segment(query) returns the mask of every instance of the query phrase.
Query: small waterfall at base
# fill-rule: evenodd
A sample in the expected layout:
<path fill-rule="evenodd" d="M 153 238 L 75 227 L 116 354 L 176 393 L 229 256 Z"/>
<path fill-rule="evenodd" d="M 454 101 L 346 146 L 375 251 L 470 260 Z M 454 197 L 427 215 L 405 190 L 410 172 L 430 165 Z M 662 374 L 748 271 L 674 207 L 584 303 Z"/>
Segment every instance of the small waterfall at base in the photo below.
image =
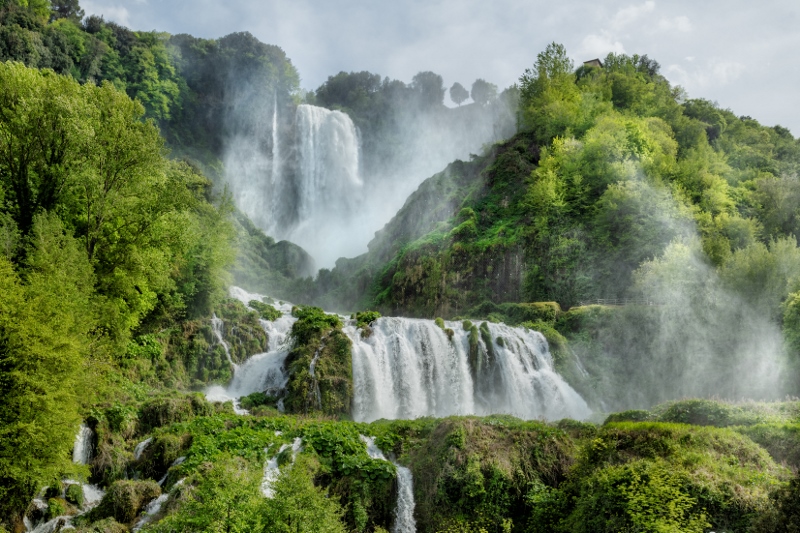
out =
<path fill-rule="evenodd" d="M 352 342 L 352 357 L 354 394 L 352 416 L 355 421 L 371 421 L 379 419 L 410 419 L 427 416 L 510 414 L 524 419 L 544 418 L 550 420 L 565 418 L 586 419 L 591 413 L 585 401 L 555 372 L 546 341 L 540 333 L 522 328 L 515 328 L 501 324 L 482 324 L 479 335 L 464 330 L 462 323 L 449 322 L 444 325 L 453 331 L 452 338 L 431 320 L 383 317 L 371 325 L 371 336 L 363 339 L 352 320 L 344 330 Z"/>
<path fill-rule="evenodd" d="M 416 533 L 416 524 L 413 515 L 415 504 L 413 493 L 413 477 L 410 470 L 392 461 L 396 468 L 397 472 L 398 496 L 395 511 L 395 521 L 392 529 L 392 533 Z M 374 441 L 374 437 L 367 437 L 360 434 L 360 438 L 367 446 L 367 453 L 372 459 L 383 460 L 387 460 L 383 453 L 377 446 Z"/>
<path fill-rule="evenodd" d="M 236 412 L 244 415 L 248 412 L 238 407 L 238 398 L 257 392 L 264 392 L 275 397 L 282 393 L 288 381 L 284 368 L 284 363 L 291 347 L 289 335 L 293 324 L 297 319 L 291 315 L 292 304 L 285 303 L 277 307 L 284 315 L 274 321 L 261 320 L 260 323 L 268 335 L 268 351 L 251 356 L 241 365 L 234 365 L 234 376 L 227 386 L 214 385 L 207 388 L 205 393 L 208 400 L 214 402 L 233 401 Z M 247 305 L 249 301 L 255 300 L 262 301 L 263 296 L 249 293 L 238 287 L 232 287 L 229 294 Z M 219 326 L 214 326 L 215 335 L 228 352 L 227 344 L 222 337 L 222 321 L 214 316 L 212 323 L 219 320 Z"/>
<path fill-rule="evenodd" d="M 76 435 L 73 450 L 73 462 L 79 464 L 88 464 L 92 458 L 92 447 L 93 431 L 84 423 L 82 423 L 78 432 Z"/>
<path fill-rule="evenodd" d="M 138 443 L 134 450 L 134 460 L 137 461 L 140 459 L 144 451 L 151 442 L 152 442 L 153 438 L 151 437 L 147 439 Z"/>
<path fill-rule="evenodd" d="M 280 474 L 280 469 L 278 463 L 279 456 L 291 445 L 288 444 L 283 444 L 275 455 L 265 463 L 261 487 L 261 493 L 267 498 L 273 498 L 275 494 L 273 486 Z M 296 437 L 291 446 L 292 452 L 292 460 L 302 449 L 302 438 Z M 269 452 L 267 447 L 265 453 Z M 276 432 L 277 436 L 281 432 Z"/>
<path fill-rule="evenodd" d="M 397 471 L 398 493 L 398 498 L 395 516 L 395 522 L 391 533 L 414 533 L 416 530 L 416 524 L 413 515 L 415 504 L 413 493 L 413 478 L 411 472 L 408 468 L 396 464 Z"/>

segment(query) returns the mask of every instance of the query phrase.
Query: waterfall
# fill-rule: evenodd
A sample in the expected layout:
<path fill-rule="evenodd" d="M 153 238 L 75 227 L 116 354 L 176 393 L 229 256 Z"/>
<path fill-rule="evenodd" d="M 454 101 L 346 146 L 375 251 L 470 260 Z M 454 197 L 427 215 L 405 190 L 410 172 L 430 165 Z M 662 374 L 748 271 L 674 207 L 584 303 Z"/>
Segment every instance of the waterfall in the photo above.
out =
<path fill-rule="evenodd" d="M 350 236 L 359 225 L 354 222 L 362 208 L 360 198 L 363 184 L 359 171 L 359 147 L 356 129 L 349 116 L 344 113 L 310 105 L 299 105 L 296 112 L 296 136 L 298 163 L 295 191 L 295 224 L 275 234 L 298 244 L 310 252 L 321 266 L 332 267 L 336 259 L 344 255 L 351 256 L 361 251 L 361 245 L 354 248 L 344 236 Z"/>
<path fill-rule="evenodd" d="M 271 177 L 271 181 L 273 185 L 277 184 L 281 176 L 279 142 L 278 121 L 278 115 L 277 92 L 274 96 L 273 106 L 272 129 L 272 156 Z M 276 197 L 273 195 L 273 204 Z"/>
<path fill-rule="evenodd" d="M 363 339 L 352 321 L 344 330 L 353 343 L 352 356 L 354 397 L 352 415 L 355 421 L 370 421 L 382 418 L 393 419 L 409 419 L 426 416 L 510 414 L 524 419 L 544 418 L 550 420 L 565 418 L 586 419 L 591 412 L 586 403 L 555 371 L 546 341 L 540 333 L 522 328 L 515 328 L 500 324 L 486 324 L 481 335 L 470 344 L 470 333 L 464 330 L 461 323 L 449 322 L 444 325 L 453 331 L 452 338 L 432 321 L 425 320 L 383 317 L 371 325 L 372 335 Z"/>
<path fill-rule="evenodd" d="M 292 304 L 285 303 L 277 307 L 284 314 L 275 321 L 260 320 L 261 324 L 268 336 L 268 351 L 251 356 L 241 365 L 234 365 L 234 374 L 232 380 L 226 387 L 215 385 L 206 388 L 206 396 L 209 401 L 216 402 L 233 401 L 237 413 L 246 414 L 245 410 L 239 408 L 237 402 L 240 397 L 256 392 L 263 392 L 272 396 L 279 396 L 288 382 L 288 376 L 284 369 L 284 362 L 291 348 L 289 335 L 293 324 L 297 319 L 291 315 Z M 237 287 L 233 287 L 230 292 L 231 296 L 238 299 L 247 305 L 250 300 L 262 300 L 263 296 L 249 293 Z M 215 326 L 215 335 L 228 351 L 227 344 L 222 337 L 221 320 L 213 317 L 212 326 L 215 320 L 220 322 L 219 327 Z"/>
<path fill-rule="evenodd" d="M 133 532 L 136 532 L 146 525 L 151 522 L 154 517 L 160 512 L 163 505 L 169 498 L 171 492 L 161 493 L 161 495 L 153 500 L 147 505 L 139 519 L 132 529 Z M 185 482 L 185 478 L 176 482 L 175 487 L 181 486 Z"/>
<path fill-rule="evenodd" d="M 273 498 L 275 494 L 273 486 L 278 479 L 280 473 L 280 469 L 278 463 L 279 456 L 289 447 L 289 444 L 283 444 L 279 449 L 278 453 L 268 460 L 265 465 L 261 487 L 262 494 L 267 498 Z M 302 438 L 296 437 L 291 445 L 292 453 L 292 461 L 302 449 Z M 267 447 L 265 453 L 269 452 Z M 281 432 L 276 432 L 277 436 Z"/>
<path fill-rule="evenodd" d="M 239 367 L 232 359 L 230 353 L 230 348 L 228 344 L 224 339 L 223 328 L 224 324 L 223 320 L 217 317 L 215 313 L 213 313 L 211 321 L 213 334 L 216 338 L 218 343 L 223 346 L 224 351 L 227 359 L 235 371 Z"/>
<path fill-rule="evenodd" d="M 92 447 L 93 431 L 83 422 L 75 438 L 73 452 L 73 462 L 79 464 L 88 464 L 92 458 Z"/>
<path fill-rule="evenodd" d="M 152 442 L 153 438 L 151 437 L 137 444 L 134 450 L 134 460 L 137 461 L 140 459 L 144 451 L 148 445 Z"/>
<path fill-rule="evenodd" d="M 156 514 L 160 512 L 161 508 L 169 497 L 169 493 L 164 493 L 150 502 L 146 507 L 139 521 L 135 525 L 132 530 L 133 532 L 137 532 L 149 522 Z"/>
<path fill-rule="evenodd" d="M 397 472 L 398 496 L 395 511 L 395 522 L 391 533 L 416 533 L 416 524 L 413 515 L 415 504 L 413 493 L 413 477 L 409 469 L 398 464 L 392 461 L 396 468 Z M 360 438 L 367 446 L 367 453 L 373 459 L 386 461 L 387 459 L 374 442 L 374 437 L 367 437 L 361 434 Z"/>
<path fill-rule="evenodd" d="M 499 324 L 482 324 L 479 331 L 466 331 L 460 322 L 445 322 L 448 333 L 430 320 L 383 317 L 372 323 L 370 336 L 364 339 L 352 320 L 342 329 L 352 342 L 353 403 L 351 415 L 355 421 L 372 421 L 378 419 L 410 419 L 426 416 L 509 414 L 524 419 L 558 420 L 562 418 L 585 419 L 592 414 L 585 401 L 555 370 L 546 340 L 542 334 L 531 330 Z M 269 351 L 253 356 L 234 370 L 234 376 L 227 387 L 214 386 L 207 388 L 206 395 L 210 401 L 234 401 L 253 392 L 265 392 L 272 396 L 281 396 L 288 382 L 284 364 L 291 347 L 290 331 L 296 319 L 291 316 L 291 303 L 279 306 L 284 316 L 273 322 L 261 321 L 269 336 Z M 263 298 L 233 287 L 230 294 L 244 302 Z M 313 377 L 317 361 L 315 357 L 309 369 Z"/>
<path fill-rule="evenodd" d="M 352 198 L 353 187 L 361 187 L 362 182 L 359 176 L 359 159 L 357 133 L 349 116 L 339 111 L 331 111 L 324 108 L 308 105 L 299 105 L 296 117 L 300 160 L 299 165 L 299 198 L 298 213 L 302 221 L 316 216 L 320 211 L 347 216 L 355 203 Z"/>
<path fill-rule="evenodd" d="M 396 464 L 397 471 L 398 493 L 398 498 L 395 513 L 395 522 L 391 533 L 414 533 L 416 530 L 416 524 L 413 515 L 415 504 L 413 494 L 413 478 L 411 472 L 408 468 Z"/>

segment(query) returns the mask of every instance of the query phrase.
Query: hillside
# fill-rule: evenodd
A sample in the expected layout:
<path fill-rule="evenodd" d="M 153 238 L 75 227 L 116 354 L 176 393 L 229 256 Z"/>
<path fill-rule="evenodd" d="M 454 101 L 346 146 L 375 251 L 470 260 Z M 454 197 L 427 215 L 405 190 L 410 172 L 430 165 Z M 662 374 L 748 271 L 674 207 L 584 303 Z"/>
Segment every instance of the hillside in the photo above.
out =
<path fill-rule="evenodd" d="M 215 40 L 131 30 L 83 13 L 76 0 L 11 0 L 0 9 L 0 533 L 260 531 L 303 532 L 675 532 L 744 531 L 786 533 L 799 527 L 800 405 L 788 396 L 800 394 L 800 268 L 798 202 L 799 142 L 781 126 L 770 128 L 671 86 L 647 56 L 608 55 L 602 68 L 574 67 L 561 45 L 550 45 L 515 87 L 462 108 L 445 109 L 441 76 L 421 71 L 409 85 L 368 73 L 339 73 L 314 92 L 301 97 L 297 72 L 283 50 L 240 32 Z M 473 128 L 479 135 L 449 136 L 438 157 L 508 127 L 514 110 L 519 131 L 426 179 L 359 257 L 341 259 L 312 278 L 314 260 L 303 248 L 265 234 L 238 202 L 247 191 L 226 191 L 222 179 L 241 178 L 230 153 L 267 156 L 257 174 L 297 185 L 300 157 L 290 143 L 296 109 L 360 131 L 365 169 L 400 181 L 402 161 L 430 165 L 438 134 Z"/>

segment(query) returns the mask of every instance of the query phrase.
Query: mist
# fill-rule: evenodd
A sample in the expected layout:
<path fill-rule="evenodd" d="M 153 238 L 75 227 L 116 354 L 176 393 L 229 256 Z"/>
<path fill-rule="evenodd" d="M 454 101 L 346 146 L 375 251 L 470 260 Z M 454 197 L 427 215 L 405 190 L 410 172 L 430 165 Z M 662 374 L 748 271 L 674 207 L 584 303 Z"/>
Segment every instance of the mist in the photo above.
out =
<path fill-rule="evenodd" d="M 647 408 L 669 400 L 700 397 L 730 400 L 777 400 L 791 392 L 786 375 L 787 353 L 779 320 L 775 313 L 793 274 L 780 271 L 779 264 L 768 277 L 781 279 L 783 284 L 777 301 L 761 301 L 743 292 L 737 278 L 753 276 L 753 272 L 736 271 L 736 254 L 744 255 L 763 245 L 755 243 L 737 252 L 718 268 L 709 262 L 696 229 L 688 218 L 677 216 L 678 210 L 654 214 L 674 237 L 656 257 L 642 263 L 633 273 L 633 285 L 628 292 L 633 304 L 614 306 L 590 305 L 581 309 L 578 320 L 589 333 L 570 342 L 570 348 L 589 374 L 577 388 L 598 410 L 606 411 Z M 774 246 L 768 253 L 781 254 L 782 247 Z M 762 294 L 762 286 L 753 293 Z"/>

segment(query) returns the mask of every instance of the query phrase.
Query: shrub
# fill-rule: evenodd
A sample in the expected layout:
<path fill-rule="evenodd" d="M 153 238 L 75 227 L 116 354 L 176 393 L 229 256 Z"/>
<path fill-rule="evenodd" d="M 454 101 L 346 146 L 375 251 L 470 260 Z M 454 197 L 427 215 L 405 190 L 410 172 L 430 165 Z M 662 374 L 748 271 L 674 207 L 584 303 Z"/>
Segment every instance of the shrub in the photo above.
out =
<path fill-rule="evenodd" d="M 65 500 L 79 507 L 82 507 L 84 503 L 84 496 L 82 486 L 77 484 L 68 485 L 65 495 Z"/>
<path fill-rule="evenodd" d="M 256 300 L 252 300 L 248 302 L 249 307 L 255 309 L 259 313 L 261 318 L 265 320 L 272 321 L 276 320 L 282 316 L 282 313 L 277 309 L 271 305 Z"/>
<path fill-rule="evenodd" d="M 161 490 L 158 484 L 153 481 L 120 480 L 113 483 L 108 489 L 100 503 L 91 513 L 91 518 L 95 520 L 110 517 L 121 523 L 127 524 L 132 522 L 141 512 L 147 504 L 161 494 Z"/>

